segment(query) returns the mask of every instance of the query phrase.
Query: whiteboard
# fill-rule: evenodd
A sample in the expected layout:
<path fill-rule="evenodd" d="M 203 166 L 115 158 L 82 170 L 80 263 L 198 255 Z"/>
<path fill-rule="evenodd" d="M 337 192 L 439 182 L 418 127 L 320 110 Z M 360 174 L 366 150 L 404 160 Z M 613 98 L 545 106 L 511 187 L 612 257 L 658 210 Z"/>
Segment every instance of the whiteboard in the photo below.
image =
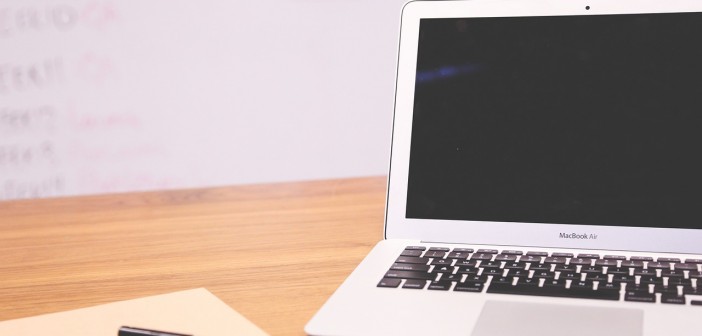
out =
<path fill-rule="evenodd" d="M 387 174 L 393 106 L 395 68 L 400 12 L 404 1 L 338 0 L 215 1 L 211 0 L 79 1 L 0 0 L 0 200 L 316 179 Z"/>

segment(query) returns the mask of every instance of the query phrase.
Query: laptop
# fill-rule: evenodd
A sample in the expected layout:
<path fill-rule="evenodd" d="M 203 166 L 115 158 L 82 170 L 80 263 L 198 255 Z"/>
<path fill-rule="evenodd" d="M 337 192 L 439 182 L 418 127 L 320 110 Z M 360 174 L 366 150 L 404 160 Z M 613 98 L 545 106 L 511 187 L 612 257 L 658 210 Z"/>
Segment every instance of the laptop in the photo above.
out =
<path fill-rule="evenodd" d="M 618 335 L 702 335 L 702 217 L 702 2 L 689 0 L 485 1 L 410 2 L 402 9 L 393 136 L 386 211 L 385 236 L 305 326 L 309 335 Z"/>

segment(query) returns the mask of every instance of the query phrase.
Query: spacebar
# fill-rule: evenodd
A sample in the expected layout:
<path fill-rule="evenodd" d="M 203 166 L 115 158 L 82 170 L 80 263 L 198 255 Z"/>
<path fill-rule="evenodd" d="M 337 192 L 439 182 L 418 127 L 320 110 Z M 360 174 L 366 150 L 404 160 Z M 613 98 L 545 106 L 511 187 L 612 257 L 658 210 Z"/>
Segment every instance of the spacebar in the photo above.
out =
<path fill-rule="evenodd" d="M 579 298 L 590 299 L 613 300 L 620 300 L 620 294 L 618 290 L 609 290 L 573 289 L 547 287 L 527 286 L 517 286 L 510 284 L 490 284 L 486 293 L 510 294 L 542 296 L 557 297 Z"/>

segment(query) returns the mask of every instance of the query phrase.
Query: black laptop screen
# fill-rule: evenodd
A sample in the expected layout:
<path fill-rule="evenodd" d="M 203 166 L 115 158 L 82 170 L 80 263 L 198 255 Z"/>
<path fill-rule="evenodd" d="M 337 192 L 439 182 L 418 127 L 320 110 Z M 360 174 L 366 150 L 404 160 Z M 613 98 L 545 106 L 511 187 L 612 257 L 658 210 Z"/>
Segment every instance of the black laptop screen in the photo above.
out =
<path fill-rule="evenodd" d="M 420 26 L 406 216 L 410 218 L 649 227 L 702 228 L 702 14 L 696 13 L 502 18 L 422 19 Z"/>

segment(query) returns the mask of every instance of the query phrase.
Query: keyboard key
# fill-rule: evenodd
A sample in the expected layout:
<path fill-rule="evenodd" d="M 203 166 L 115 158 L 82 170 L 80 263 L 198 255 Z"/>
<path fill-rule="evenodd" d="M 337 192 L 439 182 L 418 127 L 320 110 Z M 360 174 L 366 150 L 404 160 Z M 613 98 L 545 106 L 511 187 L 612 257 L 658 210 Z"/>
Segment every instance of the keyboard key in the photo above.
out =
<path fill-rule="evenodd" d="M 516 255 L 504 254 L 500 254 L 495 257 L 495 261 L 503 261 L 507 262 L 512 261 L 516 261 L 518 256 Z"/>
<path fill-rule="evenodd" d="M 452 249 L 444 247 L 431 247 L 430 246 L 429 251 L 449 252 Z"/>
<path fill-rule="evenodd" d="M 575 265 L 588 266 L 592 265 L 593 261 L 593 259 L 587 258 L 574 258 L 570 260 L 569 264 L 571 265 Z"/>
<path fill-rule="evenodd" d="M 501 254 L 506 255 L 523 255 L 523 253 L 522 251 L 514 250 L 503 250 Z"/>
<path fill-rule="evenodd" d="M 554 270 L 554 271 L 563 272 L 575 272 L 577 269 L 576 265 L 557 265 Z"/>
<path fill-rule="evenodd" d="M 540 282 L 538 278 L 519 278 L 517 282 L 517 285 L 521 287 L 538 287 L 539 283 Z"/>
<path fill-rule="evenodd" d="M 477 275 L 480 269 L 473 267 L 460 266 L 457 271 L 456 273 L 459 274 L 470 274 Z"/>
<path fill-rule="evenodd" d="M 424 272 L 428 272 L 430 267 L 429 265 L 415 264 L 398 263 L 394 263 L 391 267 L 391 270 L 413 271 Z"/>
<path fill-rule="evenodd" d="M 386 278 L 414 279 L 423 280 L 433 280 L 435 276 L 433 274 L 424 272 L 406 271 L 389 270 L 385 275 Z"/>
<path fill-rule="evenodd" d="M 685 296 L 679 296 L 676 294 L 665 293 L 661 295 L 661 303 L 676 304 L 684 304 L 686 303 L 685 298 Z"/>
<path fill-rule="evenodd" d="M 661 273 L 662 278 L 663 277 L 674 278 L 684 278 L 684 271 L 682 270 L 663 270 Z"/>
<path fill-rule="evenodd" d="M 586 266 L 588 267 L 583 266 L 580 272 L 583 273 L 589 274 L 593 273 L 598 274 L 602 274 L 603 272 L 603 271 L 602 267 L 594 266 Z"/>
<path fill-rule="evenodd" d="M 685 286 L 684 288 L 683 286 L 683 294 L 696 295 L 702 295 L 702 287 L 689 287 Z"/>
<path fill-rule="evenodd" d="M 432 273 L 452 273 L 454 269 L 452 266 L 443 266 L 437 265 L 439 266 L 435 266 L 435 267 L 432 271 Z"/>
<path fill-rule="evenodd" d="M 598 254 L 578 254 L 578 258 L 585 259 L 599 259 L 600 257 L 600 255 Z"/>
<path fill-rule="evenodd" d="M 474 292 L 478 293 L 482 291 L 484 287 L 484 283 L 474 282 L 459 283 L 461 282 L 455 284 L 454 291 L 469 292 Z"/>
<path fill-rule="evenodd" d="M 462 274 L 443 274 L 440 280 L 443 281 L 447 281 L 452 282 L 450 281 L 456 282 L 461 280 L 462 276 Z"/>
<path fill-rule="evenodd" d="M 626 256 L 616 255 L 606 255 L 602 258 L 604 259 L 611 260 L 619 260 L 623 261 L 627 259 Z"/>
<path fill-rule="evenodd" d="M 506 263 L 504 267 L 504 269 L 525 269 L 527 264 L 519 262 L 521 263 Z"/>
<path fill-rule="evenodd" d="M 553 264 L 565 264 L 566 262 L 566 258 L 562 257 L 547 257 L 544 259 L 544 263 Z"/>
<path fill-rule="evenodd" d="M 451 265 L 453 263 L 453 259 L 440 259 L 436 258 L 435 260 L 434 258 L 430 264 L 430 265 L 434 265 L 447 266 Z"/>
<path fill-rule="evenodd" d="M 621 265 L 621 267 L 632 268 L 643 268 L 644 264 L 644 261 L 630 260 L 628 261 L 623 261 Z"/>
<path fill-rule="evenodd" d="M 542 257 L 540 256 L 546 257 L 549 255 L 548 252 L 534 251 L 530 251 L 525 255 L 529 256 Z"/>
<path fill-rule="evenodd" d="M 413 257 L 409 257 L 401 256 L 394 262 L 399 263 L 405 263 L 424 264 L 424 265 L 428 264 L 429 260 L 428 258 Z"/>
<path fill-rule="evenodd" d="M 422 280 L 415 280 L 411 279 L 406 281 L 405 280 L 404 286 L 403 284 L 402 288 L 417 289 L 423 289 L 426 285 L 426 281 Z"/>
<path fill-rule="evenodd" d="M 538 251 L 530 251 L 525 254 L 529 256 L 540 257 L 548 257 L 548 252 Z"/>
<path fill-rule="evenodd" d="M 481 276 L 475 275 L 468 275 L 464 282 L 466 283 L 470 282 L 479 283 L 484 283 L 487 281 L 488 277 L 484 275 L 479 275 Z"/>
<path fill-rule="evenodd" d="M 536 272 L 533 274 L 533 278 L 534 278 L 541 279 L 539 278 L 548 279 L 554 279 L 555 275 L 554 273 L 546 271 L 538 271 L 540 272 Z"/>
<path fill-rule="evenodd" d="M 686 258 L 685 263 L 692 264 L 702 264 L 702 259 L 687 259 Z"/>
<path fill-rule="evenodd" d="M 682 261 L 678 258 L 674 258 L 661 257 L 657 258 L 657 262 L 662 263 L 679 263 Z"/>
<path fill-rule="evenodd" d="M 656 276 L 656 271 L 652 269 L 637 269 L 634 271 L 634 275 L 649 276 Z"/>
<path fill-rule="evenodd" d="M 559 279 L 574 280 L 578 280 L 581 278 L 581 274 L 572 272 L 560 272 L 559 277 Z"/>
<path fill-rule="evenodd" d="M 629 269 L 627 268 L 608 267 L 607 272 L 607 274 L 620 275 L 628 275 L 629 273 Z"/>
<path fill-rule="evenodd" d="M 590 290 L 594 288 L 594 283 L 591 281 L 572 281 L 570 287 L 572 289 Z"/>
<path fill-rule="evenodd" d="M 466 258 L 470 255 L 469 254 L 468 252 L 461 252 L 451 251 L 447 256 L 447 258 L 464 259 L 468 259 Z"/>
<path fill-rule="evenodd" d="M 480 249 L 476 252 L 479 254 L 499 254 L 499 251 L 495 249 Z"/>
<path fill-rule="evenodd" d="M 510 286 L 513 282 L 514 277 L 493 277 L 492 281 L 491 279 L 491 284 L 497 283 L 506 284 L 510 284 Z"/>
<path fill-rule="evenodd" d="M 455 266 L 477 267 L 477 261 L 471 260 L 457 260 L 456 264 L 453 265 Z"/>
<path fill-rule="evenodd" d="M 655 260 L 651 257 L 633 256 L 628 259 L 631 261 L 652 261 Z"/>
<path fill-rule="evenodd" d="M 444 256 L 448 253 L 444 251 L 435 251 L 429 250 L 431 251 L 427 251 L 424 255 L 425 258 L 444 258 Z"/>
<path fill-rule="evenodd" d="M 593 299 L 610 300 L 619 300 L 619 291 L 609 290 L 595 290 L 589 289 L 585 290 L 579 289 L 569 289 L 554 287 L 523 286 L 517 285 L 516 286 L 501 284 L 492 284 L 487 288 L 487 293 L 504 294 L 532 295 L 539 296 L 561 297 L 574 298 Z"/>
<path fill-rule="evenodd" d="M 529 271 L 521 269 L 510 269 L 507 274 L 508 276 L 515 277 L 527 277 L 529 273 Z"/>
<path fill-rule="evenodd" d="M 633 283 L 635 282 L 635 278 L 634 276 L 622 275 L 615 275 L 612 281 L 618 283 Z"/>
<path fill-rule="evenodd" d="M 470 258 L 470 260 L 476 260 L 474 261 L 481 260 L 492 260 L 492 259 L 494 255 L 492 254 L 478 253 L 474 253 Z"/>
<path fill-rule="evenodd" d="M 673 294 L 677 295 L 678 293 L 678 291 L 677 286 L 671 286 L 655 285 L 654 288 L 654 293 L 660 293 Z"/>
<path fill-rule="evenodd" d="M 696 264 L 688 263 L 675 263 L 672 267 L 676 270 L 688 270 L 695 271 L 697 270 L 697 266 Z"/>
<path fill-rule="evenodd" d="M 586 280 L 604 282 L 608 280 L 608 276 L 604 274 L 598 273 L 590 273 L 586 275 Z"/>
<path fill-rule="evenodd" d="M 616 283 L 600 282 L 598 286 L 598 289 L 602 289 L 613 290 L 619 291 L 621 288 L 621 283 Z"/>
<path fill-rule="evenodd" d="M 617 260 L 609 259 L 599 259 L 595 261 L 595 265 L 597 266 L 604 267 L 602 266 L 612 267 L 616 267 L 617 265 Z"/>
<path fill-rule="evenodd" d="M 420 257 L 422 255 L 423 251 L 419 250 L 405 250 L 401 253 L 401 256 Z"/>
<path fill-rule="evenodd" d="M 482 275 L 487 275 L 498 276 L 503 274 L 504 270 L 497 268 L 489 268 L 483 270 Z"/>
<path fill-rule="evenodd" d="M 647 268 L 650 269 L 669 269 L 671 268 L 671 264 L 667 262 L 649 262 Z"/>
<path fill-rule="evenodd" d="M 498 269 L 501 267 L 501 262 L 495 261 L 482 261 L 479 266 L 480 268 L 493 269 L 493 268 Z"/>
<path fill-rule="evenodd" d="M 457 252 L 472 253 L 474 252 L 474 249 L 470 248 L 455 248 L 454 247 L 453 252 Z"/>
<path fill-rule="evenodd" d="M 422 251 L 426 250 L 426 247 L 422 246 L 408 246 L 404 249 L 407 250 L 418 250 Z"/>
<path fill-rule="evenodd" d="M 691 305 L 700 306 L 702 306 L 702 300 L 692 300 L 691 303 Z"/>
<path fill-rule="evenodd" d="M 561 257 L 568 258 L 572 258 L 575 256 L 571 253 L 565 253 L 555 252 L 550 255 L 553 257 Z"/>
<path fill-rule="evenodd" d="M 563 279 L 555 280 L 551 279 L 547 279 L 543 284 L 543 287 L 553 287 L 565 289 L 566 283 L 567 282 Z"/>
<path fill-rule="evenodd" d="M 452 283 L 449 281 L 434 281 L 429 284 L 428 289 L 431 290 L 449 290 L 451 286 Z"/>
<path fill-rule="evenodd" d="M 542 258 L 540 256 L 536 256 L 528 255 L 526 256 L 522 256 L 519 261 L 521 262 L 528 263 L 541 263 Z"/>
<path fill-rule="evenodd" d="M 657 284 L 662 285 L 664 279 L 653 276 L 641 276 L 640 280 L 640 284 Z"/>
<path fill-rule="evenodd" d="M 377 287 L 384 287 L 395 288 L 399 286 L 401 282 L 401 279 L 391 278 L 384 278 L 378 283 Z"/>
<path fill-rule="evenodd" d="M 655 294 L 639 291 L 631 291 L 627 290 L 625 293 L 625 301 L 644 302 L 651 303 L 655 303 Z"/>
<path fill-rule="evenodd" d="M 530 265 L 529 270 L 538 271 L 542 271 L 544 270 L 549 271 L 551 268 L 552 267 L 548 264 L 531 264 L 531 267 Z"/>
<path fill-rule="evenodd" d="M 668 278 L 668 285 L 671 286 L 690 286 L 693 284 L 692 283 L 691 279 L 677 278 L 678 277 L 674 278 Z"/>
<path fill-rule="evenodd" d="M 640 285 L 632 284 L 627 284 L 626 289 L 628 291 L 633 291 L 640 292 L 651 293 L 650 288 L 650 286 L 646 284 L 638 284 Z"/>

